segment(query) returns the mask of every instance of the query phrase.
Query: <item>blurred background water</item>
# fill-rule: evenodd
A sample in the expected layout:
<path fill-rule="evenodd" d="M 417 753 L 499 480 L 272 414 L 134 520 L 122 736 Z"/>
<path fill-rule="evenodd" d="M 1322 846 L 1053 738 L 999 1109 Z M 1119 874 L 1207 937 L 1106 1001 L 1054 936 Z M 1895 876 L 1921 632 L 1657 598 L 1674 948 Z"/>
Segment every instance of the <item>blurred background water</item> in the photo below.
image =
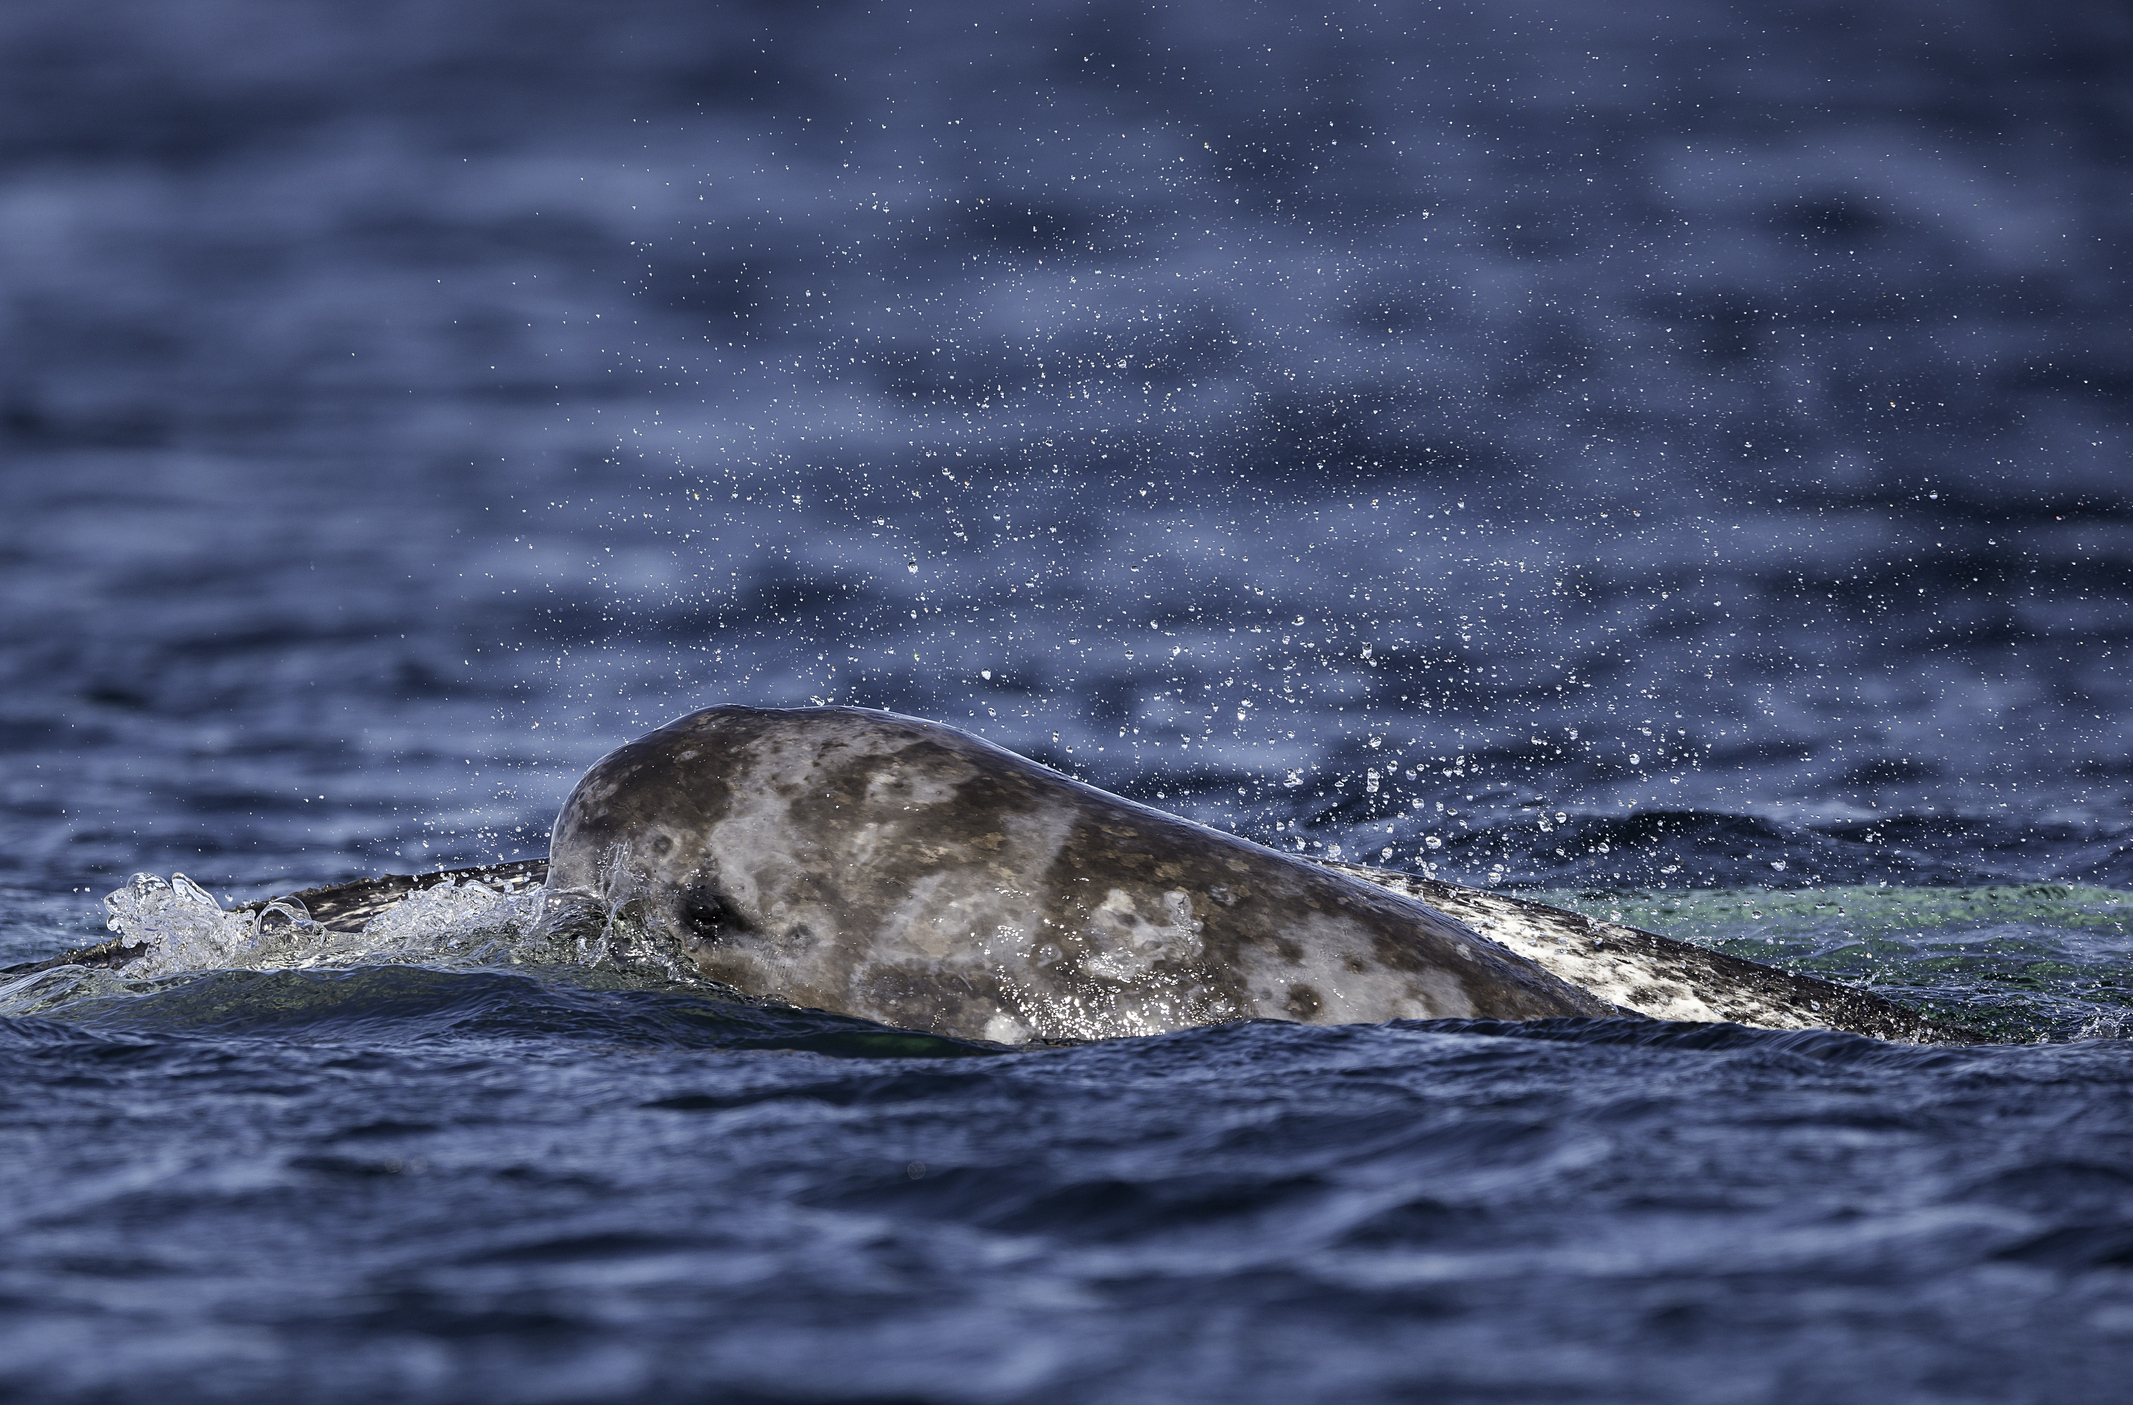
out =
<path fill-rule="evenodd" d="M 101 933 L 95 897 L 138 868 L 243 898 L 379 871 L 540 854 L 556 806 L 602 751 L 669 717 L 711 703 L 856 702 L 946 720 L 1128 795 L 1291 849 L 1512 885 L 1748 954 L 1995 1005 L 2022 1037 L 2114 1033 L 2127 967 L 2133 21 L 2122 5 L 600 5 L 22 2 L 0 14 L 0 947 L 38 957 Z M 1358 1293 L 1350 1325 L 1255 1336 L 1304 1290 L 1270 1286 L 1236 1246 L 1320 1222 L 1234 1189 L 1257 1210 L 1195 1242 L 1197 1288 L 1163 1331 L 1214 1333 L 1197 1365 L 1086 1372 L 1016 1313 L 1097 1289 L 983 1215 L 929 1200 L 912 1285 L 1025 1253 L 1021 1308 L 989 1319 L 980 1305 L 862 1318 L 898 1363 L 878 1387 L 806 1366 L 814 1318 L 766 1310 L 798 1372 L 764 1398 L 1123 1398 L 1139 1391 L 1376 1398 L 1416 1387 L 1416 1342 L 1484 1355 L 1496 1332 L 1555 1332 L 1551 1366 L 1429 1378 L 1456 1398 L 2103 1398 L 2089 1375 L 2133 1322 L 2124 1276 L 2124 1081 L 2114 1042 L 2064 1064 L 1960 1065 L 2013 1087 L 2052 1087 L 2067 1114 L 2001 1169 L 2025 1213 L 2084 1248 L 1953 1270 L 1880 1238 L 1836 1238 L 1792 1278 L 1727 1279 L 1719 1245 L 1773 1206 L 1722 1103 L 1739 1090 L 1673 1093 L 1637 1134 L 1716 1117 L 1713 1160 L 1675 1172 L 1710 1179 L 1707 1257 L 1681 1273 L 1746 1294 L 1722 1311 L 1758 1366 L 1720 1391 L 1716 1357 L 1639 1375 L 1704 1318 L 1688 1296 L 1566 1328 L 1529 1300 L 1389 1280 Z M 74 1376 L 44 1362 L 14 1380 L 99 1397 L 292 1390 L 295 1341 L 377 1365 L 332 1378 L 418 1398 L 608 1399 L 699 1387 L 667 1325 L 604 1327 L 610 1346 L 533 1349 L 534 1314 L 424 1338 L 417 1317 L 264 1326 L 256 1304 L 210 1308 L 108 1285 L 147 1282 L 114 1187 L 201 1137 L 194 1174 L 257 1207 L 321 1172 L 282 1170 L 287 1136 L 218 1103 L 260 1080 L 329 1101 L 339 1075 L 291 1051 L 334 1040 L 392 1068 L 430 1036 L 363 986 L 305 1036 L 154 1015 L 19 1024 L 23 1127 L 42 1226 L 79 1246 L 20 1258 L 9 1280 L 36 1309 L 85 1331 L 131 1302 L 150 1344 Z M 545 996 L 489 988 L 515 1043 L 434 1056 L 542 1070 L 556 1099 L 646 1068 L 590 1044 L 544 1045 Z M 1258 1041 L 1304 1098 L 1329 1034 L 1248 1030 L 1078 1058 L 1153 1081 Z M 827 1240 L 750 1252 L 830 1273 L 889 1252 L 809 1196 L 762 1191 Z M 1851 1193 L 1903 1225 L 1966 1223 L 1928 1175 L 1860 1161 Z M 1080 1184 L 1175 1184 L 1035 1130 L 1002 1155 Z M 949 1370 L 963 1344 L 1012 1320 L 1049 1345 L 1012 1368 Z M 68 1060 L 138 1060 L 152 1116 L 91 1095 Z M 1202 1135 L 1213 1177 L 1229 1136 L 1195 1106 L 1146 1104 L 1148 1137 Z M 1660 1232 L 1595 1200 L 1579 1264 Z M 1968 1115 L 1874 1113 L 1951 1158 Z M 425 1219 L 364 1201 L 382 1245 L 414 1254 Z M 172 1221 L 169 1272 L 207 1253 L 219 1221 Z M 1565 1074 L 1471 1074 L 1474 1106 Z M 632 1272 L 630 1253 L 568 1255 L 563 1281 Z M 1997 1293 L 2016 1336 L 1955 1347 Z M 1370 1109 L 1327 1143 L 1376 1166 Z M 1845 1317 L 1830 1274 L 1907 1326 Z M 1201 1190 L 1134 1201 L 1151 1235 Z M 1849 1145 L 1854 1112 L 1830 1112 L 1808 1161 Z M 720 1312 L 739 1301 L 697 1266 L 674 1271 Z M 1577 1119 L 1611 1104 L 1600 1081 L 1564 1095 Z M 198 1061 L 233 1071 L 164 1107 Z"/>

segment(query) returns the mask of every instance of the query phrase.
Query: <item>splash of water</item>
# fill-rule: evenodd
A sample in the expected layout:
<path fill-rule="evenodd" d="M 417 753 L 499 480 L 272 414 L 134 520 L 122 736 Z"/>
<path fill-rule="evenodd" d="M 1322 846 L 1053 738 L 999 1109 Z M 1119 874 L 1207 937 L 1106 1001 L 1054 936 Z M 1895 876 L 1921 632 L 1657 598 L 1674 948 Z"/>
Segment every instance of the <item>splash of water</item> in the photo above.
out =
<path fill-rule="evenodd" d="M 540 921 L 542 894 L 500 894 L 476 880 L 449 882 L 411 894 L 373 918 L 358 932 L 336 932 L 316 922 L 298 898 L 278 899 L 255 912 L 224 910 L 209 892 L 179 872 L 167 880 L 144 872 L 104 898 L 108 928 L 128 944 L 147 948 L 124 968 L 128 978 L 151 978 L 216 969 L 298 969 L 338 965 L 418 962 L 470 965 L 512 960 L 515 949 Z"/>

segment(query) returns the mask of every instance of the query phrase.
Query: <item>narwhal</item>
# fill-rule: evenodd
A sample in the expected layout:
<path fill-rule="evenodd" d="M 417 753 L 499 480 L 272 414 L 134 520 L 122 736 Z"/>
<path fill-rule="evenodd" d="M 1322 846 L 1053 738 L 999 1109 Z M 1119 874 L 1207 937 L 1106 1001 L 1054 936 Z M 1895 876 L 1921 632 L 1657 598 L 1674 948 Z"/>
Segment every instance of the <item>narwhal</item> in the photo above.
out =
<path fill-rule="evenodd" d="M 507 890 L 545 882 L 546 924 L 628 931 L 702 978 L 756 997 L 942 1034 L 1006 1043 L 1141 1035 L 1257 1018 L 1327 1024 L 1451 1018 L 1520 1021 L 1562 1017 L 1721 1020 L 1777 1028 L 1832 1028 L 1914 1042 L 1966 1036 L 1869 993 L 1507 896 L 1287 854 L 1108 793 L 944 724 L 854 707 L 788 709 L 718 706 L 682 717 L 602 757 L 576 785 L 555 822 L 548 859 L 412 878 L 382 878 L 295 894 L 322 925 L 350 931 L 414 890 L 467 876 Z M 140 952 L 120 940 L 49 961 L 121 965 Z"/>

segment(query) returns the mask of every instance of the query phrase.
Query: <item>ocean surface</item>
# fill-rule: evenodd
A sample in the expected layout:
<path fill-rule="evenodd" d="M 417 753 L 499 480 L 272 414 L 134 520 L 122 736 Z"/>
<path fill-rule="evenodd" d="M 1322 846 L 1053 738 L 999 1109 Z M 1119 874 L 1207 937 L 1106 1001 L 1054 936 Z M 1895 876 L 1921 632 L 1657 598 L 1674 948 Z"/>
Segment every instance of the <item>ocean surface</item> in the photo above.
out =
<path fill-rule="evenodd" d="M 597 966 L 514 964 L 478 894 L 434 903 L 338 959 L 0 977 L 0 1396 L 28 1401 L 2120 1401 L 2133 1366 L 2133 15 L 2101 3 L 980 5 L 19 0 L 0 21 L 0 967 L 102 939 L 106 893 L 181 872 L 221 906 L 361 876 L 536 856 L 573 780 L 608 748 L 702 705 L 858 703 L 951 722 L 1103 787 L 1275 846 L 1524 894 L 1912 1000 L 1989 1036 L 1967 1047 L 1629 1021 L 1310 1027 L 1268 1022 L 1019 1052 L 744 1002 Z"/>

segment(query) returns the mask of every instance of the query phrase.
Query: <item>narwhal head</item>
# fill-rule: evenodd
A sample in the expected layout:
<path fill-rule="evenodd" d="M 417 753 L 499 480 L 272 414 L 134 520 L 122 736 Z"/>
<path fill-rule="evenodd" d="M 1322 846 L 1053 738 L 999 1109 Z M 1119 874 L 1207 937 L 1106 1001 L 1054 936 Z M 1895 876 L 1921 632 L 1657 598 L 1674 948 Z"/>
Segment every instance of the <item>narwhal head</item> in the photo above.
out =
<path fill-rule="evenodd" d="M 718 714 L 748 709 L 711 709 L 662 728 L 603 757 L 580 780 L 558 814 L 551 836 L 547 889 L 555 896 L 598 905 L 609 921 L 631 919 L 692 949 L 747 928 L 740 909 L 724 888 L 710 854 L 709 832 L 731 808 L 731 750 L 717 734 Z"/>

